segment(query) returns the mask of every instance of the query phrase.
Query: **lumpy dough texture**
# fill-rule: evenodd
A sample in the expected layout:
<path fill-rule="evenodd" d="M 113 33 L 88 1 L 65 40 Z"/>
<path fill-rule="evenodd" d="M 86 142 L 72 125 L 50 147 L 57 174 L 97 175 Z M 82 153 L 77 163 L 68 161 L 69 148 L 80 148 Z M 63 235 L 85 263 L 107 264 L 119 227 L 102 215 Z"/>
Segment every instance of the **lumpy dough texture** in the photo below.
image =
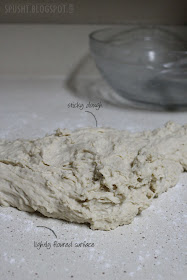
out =
<path fill-rule="evenodd" d="M 137 214 L 150 205 L 153 199 L 176 184 L 181 173 L 187 170 L 187 125 L 181 126 L 170 121 L 163 128 L 139 133 L 132 133 L 109 128 L 83 128 L 72 132 L 65 129 L 58 129 L 54 134 L 33 140 L 27 140 L 19 139 L 14 141 L 0 140 L 0 205 L 16 207 L 20 210 L 32 212 L 37 211 L 46 216 L 73 222 L 90 224 L 92 229 L 107 230 L 115 229 L 119 225 L 129 224 Z"/>

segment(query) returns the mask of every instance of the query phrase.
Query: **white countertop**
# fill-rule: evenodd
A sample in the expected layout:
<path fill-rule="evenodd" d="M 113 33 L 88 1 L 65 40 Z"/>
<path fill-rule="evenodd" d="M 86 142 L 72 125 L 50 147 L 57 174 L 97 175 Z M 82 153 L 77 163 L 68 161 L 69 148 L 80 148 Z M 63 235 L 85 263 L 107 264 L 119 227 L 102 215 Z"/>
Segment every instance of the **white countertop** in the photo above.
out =
<path fill-rule="evenodd" d="M 182 124 L 187 122 L 187 112 L 162 112 L 151 110 L 138 109 L 125 102 L 121 103 L 119 98 L 103 83 L 89 55 L 87 34 L 99 26 L 37 26 L 1 25 L 0 33 L 0 138 L 14 139 L 20 137 L 38 137 L 52 132 L 59 127 L 73 129 L 85 126 L 96 126 L 94 117 L 85 111 L 87 103 L 102 103 L 102 107 L 98 110 L 88 108 L 95 116 L 99 126 L 107 126 L 134 131 L 156 128 L 171 120 Z M 57 220 L 47 218 L 34 214 L 24 213 L 12 208 L 0 208 L 0 247 L 0 260 L 1 264 L 0 279 L 4 280 L 15 279 L 23 280 L 32 279 L 92 279 L 113 279 L 164 280 L 185 279 L 185 252 L 184 246 L 186 242 L 185 207 L 185 199 L 187 180 L 187 175 L 183 174 L 178 185 L 154 200 L 153 205 L 136 218 L 131 225 L 124 226 L 110 232 L 92 231 L 85 225 L 72 224 Z M 73 247 L 55 248 L 52 243 L 56 240 L 60 242 L 73 242 Z M 94 247 L 88 248 L 75 248 L 75 243 L 84 241 L 94 243 Z M 41 241 L 51 243 L 50 250 L 44 247 L 39 250 L 33 245 Z M 68 108 L 68 104 L 78 102 L 85 105 L 83 110 Z M 49 229 L 36 227 L 45 226 L 55 231 L 57 239 Z"/>

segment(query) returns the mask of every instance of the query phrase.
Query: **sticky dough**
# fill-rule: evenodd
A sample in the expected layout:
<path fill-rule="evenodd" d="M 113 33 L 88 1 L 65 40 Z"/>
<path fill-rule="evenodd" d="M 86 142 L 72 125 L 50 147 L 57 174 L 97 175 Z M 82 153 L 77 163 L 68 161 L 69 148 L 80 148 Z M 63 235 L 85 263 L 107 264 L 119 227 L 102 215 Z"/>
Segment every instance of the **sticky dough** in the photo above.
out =
<path fill-rule="evenodd" d="M 187 125 L 181 126 L 170 121 L 163 128 L 139 133 L 132 133 L 109 128 L 83 128 L 72 132 L 65 129 L 58 129 L 54 134 L 33 140 L 18 139 L 14 141 L 0 140 L 0 205 L 16 207 L 20 210 L 32 212 L 37 211 L 46 216 L 73 222 L 90 224 L 92 229 L 107 230 L 115 229 L 119 225 L 129 224 L 137 214 L 150 205 L 153 199 L 176 184 L 181 173 L 187 170 Z"/>

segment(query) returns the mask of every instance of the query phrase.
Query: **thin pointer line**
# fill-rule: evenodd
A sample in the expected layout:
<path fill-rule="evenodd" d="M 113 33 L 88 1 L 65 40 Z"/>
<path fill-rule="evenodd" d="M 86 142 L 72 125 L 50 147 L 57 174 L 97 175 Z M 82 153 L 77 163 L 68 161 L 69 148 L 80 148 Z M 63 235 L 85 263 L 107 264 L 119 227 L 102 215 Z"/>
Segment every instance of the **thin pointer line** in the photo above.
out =
<path fill-rule="evenodd" d="M 49 229 L 55 236 L 57 239 L 57 235 L 56 234 L 52 229 L 45 226 L 36 226 L 39 227 Z"/>
<path fill-rule="evenodd" d="M 95 116 L 92 112 L 88 111 L 84 111 L 89 113 L 92 114 L 95 119 L 96 123 L 96 128 L 97 126 L 97 120 Z"/>

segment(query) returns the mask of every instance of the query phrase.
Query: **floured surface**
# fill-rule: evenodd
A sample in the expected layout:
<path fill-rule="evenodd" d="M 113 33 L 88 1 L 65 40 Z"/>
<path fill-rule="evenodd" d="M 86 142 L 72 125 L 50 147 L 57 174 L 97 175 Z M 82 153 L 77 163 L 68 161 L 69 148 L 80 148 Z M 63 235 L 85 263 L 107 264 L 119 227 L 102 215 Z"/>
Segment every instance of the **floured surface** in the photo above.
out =
<path fill-rule="evenodd" d="M 120 225 L 129 224 L 137 214 L 150 205 L 152 199 L 176 184 L 181 173 L 187 170 L 187 126 L 182 126 L 169 122 L 164 128 L 140 133 L 131 133 L 108 128 L 89 128 L 77 130 L 73 132 L 66 130 L 57 130 L 55 134 L 34 140 L 18 140 L 11 142 L 3 139 L 0 143 L 0 204 L 4 206 L 12 206 L 22 210 L 31 212 L 37 211 L 46 216 L 81 223 L 89 223 L 92 229 L 110 230 Z"/>
<path fill-rule="evenodd" d="M 18 209 L 1 207 L 0 220 L 0 226 L 1 234 L 0 238 L 1 246 L 0 261 L 3 267 L 1 274 L 1 279 L 14 279 L 27 280 L 40 278 L 41 280 L 54 278 L 57 279 L 89 279 L 93 280 L 102 278 L 107 280 L 120 279 L 125 279 L 129 280 L 134 279 L 144 280 L 151 279 L 172 280 L 176 279 L 185 280 L 186 276 L 185 270 L 186 268 L 185 249 L 186 237 L 185 208 L 187 195 L 185 186 L 187 177 L 185 172 L 180 178 L 180 182 L 175 188 L 171 188 L 158 199 L 154 199 L 152 205 L 139 216 L 137 216 L 129 226 L 119 227 L 113 231 L 91 231 L 87 226 L 65 222 L 61 220 L 47 218 L 32 214 L 16 210 Z M 49 249 L 43 247 L 39 250 L 34 246 L 34 242 L 42 242 L 52 243 L 56 242 L 89 242 L 94 243 L 94 247 L 88 248 L 54 248 L 53 246 Z M 45 226 L 54 230 L 57 236 L 57 238 L 48 230 L 44 228 L 39 228 L 36 226 Z"/>
<path fill-rule="evenodd" d="M 110 231 L 93 231 L 86 225 L 82 224 L 68 223 L 63 220 L 48 218 L 32 213 L 24 212 L 11 207 L 0 207 L 0 243 L 1 247 L 0 254 L 1 271 L 0 278 L 4 280 L 10 279 L 29 280 L 37 279 L 44 280 L 53 279 L 62 280 L 74 279 L 78 280 L 87 279 L 93 280 L 100 279 L 112 280 L 116 279 L 135 280 L 169 280 L 186 280 L 186 270 L 185 247 L 187 226 L 185 222 L 187 194 L 186 190 L 187 180 L 187 172 L 180 175 L 179 184 L 161 195 L 158 199 L 153 199 L 152 205 L 136 217 L 132 223 L 126 226 L 122 226 Z M 90 114 L 80 111 L 68 111 L 66 105 L 76 99 L 62 87 L 61 79 L 30 80 L 26 81 L 20 80 L 6 80 L 1 79 L 0 86 L 1 95 L 0 110 L 1 123 L 0 128 L 0 138 L 8 139 L 42 137 L 47 133 L 50 133 L 59 127 L 67 127 L 71 129 L 96 125 Z M 161 127 L 169 120 L 182 124 L 186 123 L 187 112 L 160 112 L 139 110 L 131 108 L 110 107 L 103 103 L 104 110 L 97 113 L 98 126 L 113 127 L 121 130 L 126 129 L 136 132 Z M 61 242 L 95 242 L 94 248 L 53 248 L 49 249 L 43 248 L 39 250 L 34 246 L 34 242 L 52 242 L 56 241 Z M 51 231 L 37 226 L 47 226 L 56 232 L 57 240 Z M 77 97 L 76 101 L 84 102 L 81 98 Z"/>

